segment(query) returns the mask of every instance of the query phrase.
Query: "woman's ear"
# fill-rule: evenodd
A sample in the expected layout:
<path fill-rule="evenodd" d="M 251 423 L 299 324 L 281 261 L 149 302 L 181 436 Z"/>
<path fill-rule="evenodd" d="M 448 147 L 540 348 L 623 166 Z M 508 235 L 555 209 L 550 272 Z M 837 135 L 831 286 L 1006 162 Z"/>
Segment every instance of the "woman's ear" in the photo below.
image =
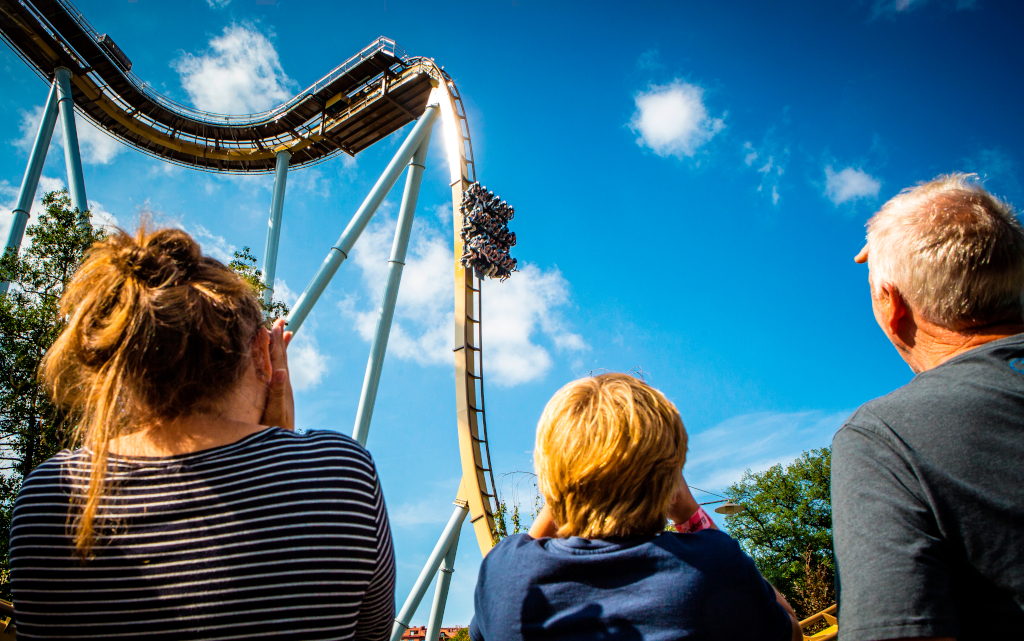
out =
<path fill-rule="evenodd" d="M 253 364 L 257 377 L 262 381 L 269 383 L 273 372 L 270 354 L 270 332 L 262 326 L 257 332 L 253 339 L 251 347 Z"/>

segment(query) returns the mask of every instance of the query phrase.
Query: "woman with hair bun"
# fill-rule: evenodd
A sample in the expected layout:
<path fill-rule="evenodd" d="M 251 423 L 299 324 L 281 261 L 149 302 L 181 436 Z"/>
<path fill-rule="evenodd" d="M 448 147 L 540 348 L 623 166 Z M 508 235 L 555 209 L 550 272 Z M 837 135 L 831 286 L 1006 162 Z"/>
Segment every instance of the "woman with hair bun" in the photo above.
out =
<path fill-rule="evenodd" d="M 306 639 L 386 639 L 394 617 L 394 556 L 382 492 L 371 455 L 344 434 L 322 431 L 296 433 L 285 349 L 291 337 L 280 320 L 268 329 L 253 288 L 229 268 L 202 253 L 197 242 L 177 228 L 150 231 L 143 227 L 133 237 L 119 229 L 94 246 L 60 301 L 68 325 L 47 354 L 41 373 L 55 400 L 74 418 L 77 450 L 65 450 L 36 468 L 26 479 L 14 509 L 10 542 L 11 583 L 19 638 L 137 639 L 237 639 L 285 636 Z"/>

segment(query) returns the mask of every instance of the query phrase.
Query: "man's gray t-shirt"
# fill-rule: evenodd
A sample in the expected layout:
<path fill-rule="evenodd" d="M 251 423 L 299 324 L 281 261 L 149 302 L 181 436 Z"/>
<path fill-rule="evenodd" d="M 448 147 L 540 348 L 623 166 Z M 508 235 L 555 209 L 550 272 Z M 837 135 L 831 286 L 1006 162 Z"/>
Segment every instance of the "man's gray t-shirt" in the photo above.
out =
<path fill-rule="evenodd" d="M 840 641 L 942 636 L 963 640 L 1024 638 L 1024 333 L 977 347 L 915 377 L 909 384 L 858 409 L 834 438 L 832 458 L 833 529 L 840 608 Z"/>

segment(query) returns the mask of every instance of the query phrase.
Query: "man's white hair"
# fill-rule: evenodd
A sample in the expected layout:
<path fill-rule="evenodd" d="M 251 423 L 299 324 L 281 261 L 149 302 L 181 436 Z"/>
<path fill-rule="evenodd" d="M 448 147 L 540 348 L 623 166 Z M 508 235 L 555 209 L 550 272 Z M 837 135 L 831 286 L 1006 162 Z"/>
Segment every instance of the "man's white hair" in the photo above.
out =
<path fill-rule="evenodd" d="M 1024 290 L 1024 229 L 1011 206 L 988 192 L 978 182 L 975 174 L 953 173 L 905 190 L 885 204 L 867 223 L 868 262 L 872 284 L 876 290 L 886 283 L 893 285 L 914 310 L 927 320 L 946 328 L 956 330 L 1002 322 L 1021 322 Z"/>

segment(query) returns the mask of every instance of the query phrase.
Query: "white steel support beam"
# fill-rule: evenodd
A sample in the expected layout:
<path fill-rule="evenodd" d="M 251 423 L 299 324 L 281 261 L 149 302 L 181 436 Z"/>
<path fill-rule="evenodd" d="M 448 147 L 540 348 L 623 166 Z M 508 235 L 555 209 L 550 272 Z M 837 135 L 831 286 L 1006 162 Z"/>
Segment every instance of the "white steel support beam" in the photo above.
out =
<path fill-rule="evenodd" d="M 264 283 L 265 288 L 263 294 L 264 303 L 269 304 L 273 298 L 277 262 L 284 200 L 287 180 L 288 167 L 291 155 L 288 151 L 279 151 L 276 160 L 275 177 L 264 259 L 263 271 Z"/>
<path fill-rule="evenodd" d="M 390 641 L 400 641 L 402 635 L 409 626 L 409 621 L 418 607 L 431 581 L 454 541 L 457 541 L 464 520 L 469 511 L 465 501 L 460 498 L 456 503 L 456 507 L 447 525 L 413 587 L 406 601 L 400 611 L 395 621 Z"/>
<path fill-rule="evenodd" d="M 298 330 L 353 246 L 423 140 L 430 132 L 434 122 L 438 116 L 439 109 L 437 105 L 429 105 L 393 158 L 323 262 L 317 273 L 296 303 L 289 316 L 288 329 L 294 332 Z"/>
<path fill-rule="evenodd" d="M 352 437 L 361 445 L 365 447 L 367 439 L 398 294 L 413 222 L 418 195 L 429 143 L 429 135 L 423 141 L 409 163 L 405 188 L 388 268 L 388 275 L 378 311 L 378 319 L 365 374 Z"/>

